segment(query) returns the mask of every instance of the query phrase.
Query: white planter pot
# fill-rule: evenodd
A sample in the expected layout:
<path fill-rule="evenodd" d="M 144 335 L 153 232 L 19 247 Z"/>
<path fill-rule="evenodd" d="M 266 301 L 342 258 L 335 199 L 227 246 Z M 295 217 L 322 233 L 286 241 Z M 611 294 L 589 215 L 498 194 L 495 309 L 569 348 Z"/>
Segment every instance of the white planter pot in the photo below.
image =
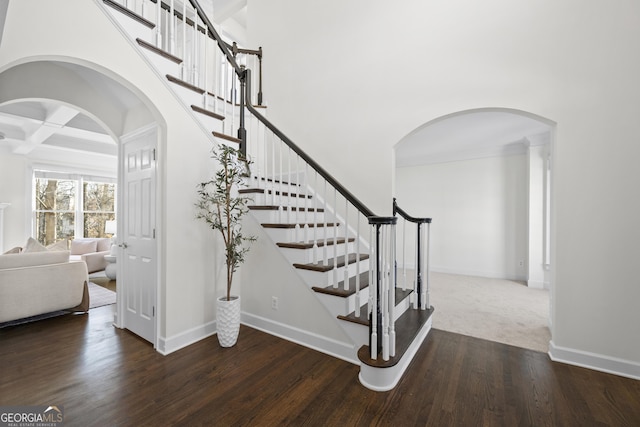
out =
<path fill-rule="evenodd" d="M 218 339 L 221 347 L 230 347 L 236 344 L 240 326 L 240 296 L 231 296 L 231 300 L 227 301 L 225 296 L 218 298 L 217 299 L 217 307 L 216 322 Z"/>

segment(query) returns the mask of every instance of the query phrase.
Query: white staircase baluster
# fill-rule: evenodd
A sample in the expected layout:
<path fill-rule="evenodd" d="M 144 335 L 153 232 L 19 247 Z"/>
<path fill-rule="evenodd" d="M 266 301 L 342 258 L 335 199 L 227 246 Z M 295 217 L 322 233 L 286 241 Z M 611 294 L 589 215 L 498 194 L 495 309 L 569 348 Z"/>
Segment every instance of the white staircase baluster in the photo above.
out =
<path fill-rule="evenodd" d="M 293 184 L 291 164 L 292 149 L 288 146 L 287 159 L 287 179 L 291 185 Z M 296 217 L 292 213 L 292 208 L 291 197 L 287 201 L 287 217 L 286 219 L 287 223 L 291 223 L 292 219 Z"/>
<path fill-rule="evenodd" d="M 406 229 L 407 221 L 402 218 L 402 228 L 403 232 L 402 237 L 402 272 L 403 278 L 402 283 L 403 281 L 402 288 L 403 290 L 407 290 L 407 285 L 406 264 L 407 266 L 406 259 Z"/>
<path fill-rule="evenodd" d="M 389 305 L 388 303 L 389 311 L 389 355 L 394 358 L 396 351 L 395 313 L 395 298 L 396 274 L 394 264 L 396 257 L 396 244 L 395 225 L 391 224 L 389 227 L 389 267 L 390 265 L 389 274 Z"/>
<path fill-rule="evenodd" d="M 176 55 L 175 54 L 175 45 L 176 47 L 175 34 L 176 18 L 174 12 L 174 0 L 170 0 L 169 13 L 169 53 Z"/>
<path fill-rule="evenodd" d="M 269 185 L 271 189 L 272 200 L 272 204 L 275 205 L 276 203 L 276 190 L 274 184 L 273 179 L 275 168 L 275 135 L 272 132 L 271 134 L 270 160 L 271 159 L 270 169 L 267 175 Z M 282 195 L 280 195 L 280 199 L 282 199 Z"/>
<path fill-rule="evenodd" d="M 430 227 L 431 223 L 429 222 L 425 225 L 427 226 L 426 249 L 426 265 L 424 274 L 426 278 L 425 283 L 426 290 L 425 309 L 429 310 L 431 306 L 430 303 Z"/>
<path fill-rule="evenodd" d="M 327 216 L 329 212 L 327 205 L 327 186 L 328 184 L 326 179 L 324 179 L 323 204 L 322 202 L 323 212 L 323 228 L 325 231 L 325 238 L 328 238 L 329 234 L 328 225 L 328 220 Z M 328 249 L 329 251 L 328 245 L 323 245 L 323 264 L 328 266 Z"/>
<path fill-rule="evenodd" d="M 308 215 L 306 208 L 304 211 L 303 218 L 307 219 L 309 217 L 313 218 L 314 230 L 314 241 L 313 250 L 312 254 L 314 263 L 318 261 L 318 235 L 324 234 L 325 238 L 325 246 L 326 244 L 326 230 L 322 229 L 320 233 L 317 215 L 317 209 L 318 183 L 318 173 L 319 172 L 315 171 L 314 182 L 313 200 L 311 204 L 313 207 L 313 212 L 312 216 Z"/>
<path fill-rule="evenodd" d="M 182 21 L 182 49 L 181 56 L 183 60 L 180 65 L 181 79 L 186 81 L 187 77 L 186 76 L 186 70 L 185 63 L 187 59 L 186 54 L 187 49 L 186 34 L 187 23 L 186 19 L 187 15 L 187 1 L 183 0 Z"/>
<path fill-rule="evenodd" d="M 360 280 L 361 268 L 361 262 L 357 261 L 356 266 L 355 292 L 355 313 L 356 317 L 360 317 L 361 309 L 361 297 L 360 288 L 361 284 Z M 356 223 L 356 235 L 355 246 L 357 259 L 360 259 L 361 248 L 360 247 L 360 227 L 361 215 L 358 213 Z"/>
<path fill-rule="evenodd" d="M 380 305 L 382 313 L 382 356 L 383 360 L 388 361 L 389 359 L 389 289 L 388 272 L 388 248 L 388 226 L 381 226 L 382 231 L 379 251 L 378 258 L 381 264 L 377 270 L 382 276 L 380 281 L 382 289 L 380 293 L 381 297 Z"/>
<path fill-rule="evenodd" d="M 193 21 L 194 27 L 192 45 L 193 43 L 192 64 L 192 84 L 198 87 L 199 83 L 198 62 L 198 54 L 199 50 L 198 48 L 199 44 L 198 29 L 198 17 L 197 12 L 194 8 L 194 17 Z"/>
<path fill-rule="evenodd" d="M 162 24 L 161 26 L 162 18 L 162 10 L 161 1 L 157 1 L 156 6 L 157 4 L 156 11 L 156 29 L 155 27 L 156 33 L 156 47 L 161 48 L 162 48 Z"/>
<path fill-rule="evenodd" d="M 349 202 L 345 197 L 344 227 L 345 229 L 344 234 L 345 238 L 344 251 L 345 260 L 347 260 L 349 255 L 348 232 L 348 210 Z M 348 267 L 344 269 L 343 286 L 343 290 L 348 290 L 349 286 L 349 271 Z M 337 245 L 337 236 L 334 240 L 334 245 Z M 356 253 L 356 265 L 359 261 Z"/>
<path fill-rule="evenodd" d="M 377 310 L 376 308 L 378 303 L 377 298 L 377 279 L 376 279 L 378 268 L 378 259 L 374 249 L 376 236 L 376 225 L 371 226 L 372 230 L 371 249 L 372 256 L 370 265 L 372 266 L 370 273 L 372 280 L 370 284 L 370 295 L 369 302 L 371 336 L 370 339 L 370 358 L 377 361 L 378 350 L 377 343 L 378 327 Z"/>
<path fill-rule="evenodd" d="M 333 262 L 333 271 L 332 278 L 335 289 L 338 287 L 338 259 L 337 261 L 338 255 L 338 250 L 337 245 L 333 245 L 333 251 L 334 255 Z M 337 189 L 334 188 L 333 206 L 334 208 L 333 231 L 333 238 L 335 239 L 337 236 Z"/>
<path fill-rule="evenodd" d="M 279 186 L 281 190 L 281 192 L 284 187 L 283 180 L 283 157 L 282 155 L 283 145 L 280 141 L 280 144 L 278 145 L 279 163 Z M 282 223 L 283 221 L 283 214 L 282 216 L 283 211 L 284 203 L 280 203 L 280 205 L 278 221 Z"/>

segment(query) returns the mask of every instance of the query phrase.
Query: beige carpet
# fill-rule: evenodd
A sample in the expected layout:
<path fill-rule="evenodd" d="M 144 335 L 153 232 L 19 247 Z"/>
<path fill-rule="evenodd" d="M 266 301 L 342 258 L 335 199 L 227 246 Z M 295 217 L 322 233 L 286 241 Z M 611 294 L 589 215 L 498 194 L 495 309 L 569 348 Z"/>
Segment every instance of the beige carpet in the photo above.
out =
<path fill-rule="evenodd" d="M 90 308 L 95 308 L 116 303 L 116 293 L 99 285 L 92 282 L 89 282 L 88 286 L 90 299 Z"/>
<path fill-rule="evenodd" d="M 433 320 L 434 328 L 547 353 L 551 337 L 549 327 L 549 291 L 530 288 L 521 282 L 431 272 L 431 304 L 435 309 Z"/>

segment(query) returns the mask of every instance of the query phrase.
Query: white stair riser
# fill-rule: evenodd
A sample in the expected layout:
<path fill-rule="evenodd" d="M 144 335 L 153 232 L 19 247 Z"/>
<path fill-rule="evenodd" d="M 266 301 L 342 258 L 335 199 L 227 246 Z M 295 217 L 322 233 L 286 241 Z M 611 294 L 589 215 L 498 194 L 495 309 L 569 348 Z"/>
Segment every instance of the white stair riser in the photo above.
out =
<path fill-rule="evenodd" d="M 348 321 L 343 320 L 339 320 L 340 325 L 347 334 L 356 345 L 356 350 L 363 345 L 368 345 L 369 341 L 369 330 L 368 326 L 363 325 Z"/>
<path fill-rule="evenodd" d="M 290 184 L 281 182 L 275 182 L 263 179 L 264 178 L 253 177 L 245 180 L 247 187 L 252 188 L 257 188 L 289 192 L 298 193 L 308 193 L 308 191 L 303 190 L 300 185 L 293 183 Z M 254 163 L 252 169 L 256 174 L 258 174 L 263 165 L 258 164 Z"/>
<path fill-rule="evenodd" d="M 148 41 L 154 40 L 155 30 L 148 27 L 111 8 L 105 8 L 109 13 L 133 40 L 139 38 Z"/>
<path fill-rule="evenodd" d="M 219 132 L 223 132 L 223 120 L 222 120 L 202 114 L 203 113 L 194 112 L 194 114 L 200 123 L 202 123 L 205 128 L 213 132 L 214 131 Z"/>
<path fill-rule="evenodd" d="M 267 234 L 271 237 L 274 242 L 287 242 L 308 241 L 314 237 L 314 227 L 305 227 L 303 226 L 298 228 L 264 228 Z M 317 236 L 324 236 L 326 235 L 323 230 L 326 227 L 319 227 L 317 231 Z M 329 231 L 329 235 L 331 236 L 334 234 Z M 340 231 L 341 227 L 338 227 L 338 234 Z"/>
<path fill-rule="evenodd" d="M 327 249 L 327 255 L 333 255 L 334 245 L 331 245 L 326 247 L 319 247 L 307 249 L 280 248 L 281 251 L 291 263 L 310 263 L 324 260 L 324 250 Z M 343 254 L 345 250 L 345 244 L 338 244 L 337 247 L 338 254 Z M 354 245 L 350 242 L 347 246 L 347 251 L 353 251 Z"/>
<path fill-rule="evenodd" d="M 170 86 L 173 90 L 184 103 L 187 106 L 195 105 L 203 108 L 203 95 L 193 91 L 173 82 L 169 82 Z M 179 73 L 171 74 L 172 75 L 179 78 Z M 199 114 L 194 112 L 193 112 L 194 115 Z"/>
<path fill-rule="evenodd" d="M 277 210 L 252 210 L 253 216 L 261 223 L 317 223 L 332 222 L 333 220 L 328 213 L 326 216 L 323 212 L 301 211 L 282 209 L 281 211 Z"/>
<path fill-rule="evenodd" d="M 321 272 L 301 269 L 297 269 L 298 273 L 309 286 L 315 286 L 322 287 L 334 284 L 335 282 L 335 275 L 334 270 L 326 272 Z M 368 271 L 369 265 L 368 259 L 360 262 L 359 272 L 362 273 Z M 341 267 L 337 269 L 337 282 L 340 282 L 344 280 L 344 273 L 345 267 Z M 348 272 L 349 277 L 355 276 L 356 272 L 356 264 L 354 263 L 349 265 Z"/>
<path fill-rule="evenodd" d="M 332 315 L 336 317 L 339 315 L 345 316 L 355 311 L 355 308 L 357 299 L 355 294 L 348 297 L 343 297 L 317 292 L 316 295 L 318 299 L 322 302 Z M 367 303 L 368 299 L 368 289 L 366 288 L 360 291 L 360 296 L 361 306 Z"/>
<path fill-rule="evenodd" d="M 312 199 L 304 197 L 294 197 L 284 196 L 276 194 L 276 195 L 260 193 L 246 193 L 243 195 L 252 199 L 254 205 L 268 205 L 301 207 L 312 208 L 316 208 L 316 202 Z"/>

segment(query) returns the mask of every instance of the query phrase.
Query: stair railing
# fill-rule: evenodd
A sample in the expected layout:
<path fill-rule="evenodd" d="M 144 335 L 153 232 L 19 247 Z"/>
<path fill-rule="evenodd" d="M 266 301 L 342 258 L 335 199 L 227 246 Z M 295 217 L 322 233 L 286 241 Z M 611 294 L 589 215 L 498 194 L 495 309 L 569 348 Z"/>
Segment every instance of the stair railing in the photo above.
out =
<path fill-rule="evenodd" d="M 259 47 L 258 50 L 239 48 L 235 40 L 231 45 L 227 44 L 228 47 L 236 58 L 237 58 L 239 63 L 246 68 L 254 70 L 257 69 L 258 74 L 257 81 L 257 90 L 255 94 L 249 94 L 253 105 L 263 106 L 262 77 L 262 58 L 263 54 L 262 47 Z M 237 55 L 241 55 L 239 60 Z"/>
<path fill-rule="evenodd" d="M 400 241 L 401 252 L 399 258 L 399 266 L 397 263 L 395 268 L 400 270 L 400 287 L 406 291 L 409 287 L 407 280 L 407 272 L 412 275 L 412 282 L 410 285 L 413 290 L 412 299 L 413 305 L 415 309 L 427 310 L 430 309 L 430 268 L 429 260 L 430 256 L 430 227 L 432 220 L 431 218 L 418 218 L 408 215 L 404 210 L 399 207 L 395 198 L 393 200 L 393 216 L 401 219 L 401 224 L 402 234 Z M 415 226 L 415 233 L 407 237 L 406 229 L 413 225 Z M 414 252 L 407 254 L 406 249 L 413 242 Z"/>
<path fill-rule="evenodd" d="M 158 48 L 180 59 L 180 75 L 175 77 L 191 85 L 201 93 L 202 97 L 199 107 L 224 116 L 222 134 L 240 138 L 244 109 L 238 107 L 246 100 L 240 94 L 242 68 L 260 69 L 258 89 L 249 95 L 254 105 L 263 105 L 262 82 L 262 47 L 257 50 L 239 48 L 236 43 L 230 44 L 224 41 L 217 32 L 201 7 L 196 1 L 160 0 L 111 0 L 146 20 L 153 28 L 153 44 Z"/>
<path fill-rule="evenodd" d="M 369 316 L 370 325 L 369 342 L 370 358 L 376 360 L 381 352 L 382 359 L 386 361 L 395 356 L 396 348 L 395 316 L 396 260 L 396 217 L 370 217 L 369 222 L 372 234 L 370 255 L 372 260 L 370 268 L 372 279 L 370 283 L 370 306 L 374 308 Z"/>
<path fill-rule="evenodd" d="M 204 88 L 203 108 L 209 107 L 227 117 L 231 117 L 232 126 L 241 142 L 241 150 L 252 162 L 251 181 L 263 189 L 263 203 L 277 206 L 279 221 L 294 224 L 293 241 L 309 243 L 312 248 L 312 258 L 328 271 L 326 286 L 355 290 L 354 312 L 359 317 L 361 308 L 366 304 L 370 325 L 370 357 L 377 360 L 381 355 L 384 361 L 395 355 L 395 295 L 397 262 L 396 257 L 396 213 L 410 219 L 394 202 L 394 217 L 378 217 L 329 173 L 253 107 L 262 103 L 261 77 L 256 91 L 252 89 L 251 67 L 238 54 L 255 55 L 261 69 L 262 49 L 255 52 L 241 50 L 224 42 L 196 0 L 189 0 L 190 9 L 185 1 L 179 4 L 173 0 L 122 0 L 141 3 L 141 16 L 156 14 L 156 46 L 184 59 L 181 78 L 192 85 Z M 363 291 L 368 280 L 369 296 L 366 302 Z M 423 308 L 429 303 L 422 298 L 417 304 Z M 364 267 L 360 261 L 368 262 L 370 267 Z M 416 281 L 421 284 L 421 273 Z"/>

